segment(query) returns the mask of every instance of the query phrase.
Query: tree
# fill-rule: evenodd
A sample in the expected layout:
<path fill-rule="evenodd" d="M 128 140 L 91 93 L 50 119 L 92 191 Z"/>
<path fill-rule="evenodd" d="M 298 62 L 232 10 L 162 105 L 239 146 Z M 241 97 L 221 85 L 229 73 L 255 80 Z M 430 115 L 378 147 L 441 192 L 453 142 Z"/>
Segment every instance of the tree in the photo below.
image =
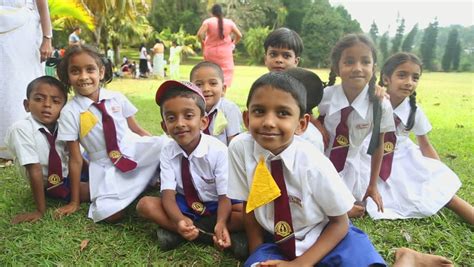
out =
<path fill-rule="evenodd" d="M 375 22 L 374 20 L 373 23 L 372 22 L 371 27 L 369 33 L 370 36 L 375 45 L 377 45 L 378 33 L 379 33 L 378 31 L 378 27 Z"/>
<path fill-rule="evenodd" d="M 392 41 L 391 52 L 391 54 L 395 54 L 395 53 L 399 52 L 402 42 L 404 34 L 405 26 L 405 19 L 402 18 L 396 32 L 396 34 Z"/>
<path fill-rule="evenodd" d="M 380 62 L 385 62 L 389 55 L 389 34 L 387 30 L 382 36 L 379 42 L 379 46 L 381 58 Z"/>
<path fill-rule="evenodd" d="M 358 21 L 353 19 L 352 18 L 348 11 L 341 5 L 335 8 L 335 11 L 340 15 L 344 22 L 343 25 L 343 32 L 346 33 L 354 33 L 361 32 L 361 30 L 360 25 Z"/>
<path fill-rule="evenodd" d="M 304 18 L 308 10 L 311 6 L 311 0 L 282 0 L 283 4 L 286 8 L 288 12 L 285 25 L 289 28 L 299 33 L 303 32 L 302 31 L 303 17 Z"/>
<path fill-rule="evenodd" d="M 402 51 L 407 52 L 411 52 L 414 44 L 415 38 L 418 32 L 418 24 L 415 24 L 405 38 L 402 45 Z"/>
<path fill-rule="evenodd" d="M 435 21 L 429 24 L 429 26 L 425 29 L 420 47 L 420 52 L 422 59 L 424 67 L 428 70 L 435 70 L 434 62 L 436 49 L 436 45 L 438 30 L 438 22 L 436 18 Z"/>
<path fill-rule="evenodd" d="M 460 63 L 461 57 L 461 53 L 462 49 L 460 41 L 458 41 L 455 47 L 453 54 L 453 60 L 452 64 L 453 70 L 459 70 Z"/>
<path fill-rule="evenodd" d="M 176 0 L 153 0 L 151 7 L 150 13 L 148 18 L 150 23 L 157 32 L 160 32 L 168 27 L 173 32 L 179 31 L 180 27 L 183 27 L 184 31 L 195 34 L 198 30 L 203 19 L 207 16 L 206 5 L 202 4 L 202 1 Z"/>
<path fill-rule="evenodd" d="M 262 63 L 265 55 L 264 50 L 263 44 L 265 39 L 270 32 L 270 30 L 267 25 L 267 27 L 259 27 L 251 29 L 247 32 L 246 36 L 243 40 L 244 45 L 246 50 L 250 57 L 250 64 L 257 64 Z"/>
<path fill-rule="evenodd" d="M 452 29 L 449 34 L 448 40 L 445 47 L 445 51 L 443 56 L 442 59 L 442 69 L 448 73 L 451 69 L 452 64 L 454 59 L 454 53 L 456 49 L 458 42 L 458 32 L 456 29 Z"/>

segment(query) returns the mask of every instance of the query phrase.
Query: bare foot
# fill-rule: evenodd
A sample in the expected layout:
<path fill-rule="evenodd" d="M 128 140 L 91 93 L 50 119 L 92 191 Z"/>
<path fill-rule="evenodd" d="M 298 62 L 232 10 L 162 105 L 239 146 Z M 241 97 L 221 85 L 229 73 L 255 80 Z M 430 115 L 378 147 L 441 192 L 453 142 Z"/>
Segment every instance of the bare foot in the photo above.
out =
<path fill-rule="evenodd" d="M 453 263 L 448 259 L 444 257 L 436 255 L 427 254 L 418 252 L 414 250 L 406 248 L 400 248 L 396 250 L 395 257 L 395 262 L 393 267 L 447 267 L 449 266 L 454 267 Z"/>
<path fill-rule="evenodd" d="M 360 218 L 364 216 L 365 214 L 365 207 L 355 204 L 354 205 L 350 211 L 348 213 L 348 217 L 351 218 Z"/>

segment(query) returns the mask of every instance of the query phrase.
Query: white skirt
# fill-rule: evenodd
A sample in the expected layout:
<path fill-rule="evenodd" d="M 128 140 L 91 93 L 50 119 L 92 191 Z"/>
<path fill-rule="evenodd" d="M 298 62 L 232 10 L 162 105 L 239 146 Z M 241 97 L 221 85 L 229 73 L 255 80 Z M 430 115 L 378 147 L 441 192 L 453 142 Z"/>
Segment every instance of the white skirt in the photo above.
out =
<path fill-rule="evenodd" d="M 390 177 L 385 182 L 379 178 L 378 183 L 378 190 L 383 199 L 384 209 L 383 213 L 377 211 L 377 206 L 372 200 L 368 200 L 367 205 L 367 213 L 374 219 L 395 219 L 420 218 L 433 215 L 446 205 L 454 196 L 461 186 L 461 182 L 455 173 L 439 160 L 428 158 L 423 156 L 418 146 L 408 138 L 402 145 L 397 144 L 392 164 L 392 169 Z"/>
<path fill-rule="evenodd" d="M 145 189 L 152 179 L 157 178 L 159 174 L 157 170 L 160 162 L 159 157 L 162 149 L 169 139 L 165 136 L 155 137 L 140 137 L 132 135 L 121 142 L 126 145 L 120 147 L 123 154 L 137 162 L 138 164 L 135 170 L 124 173 L 117 169 L 111 162 L 109 158 L 104 158 L 90 162 L 89 171 L 89 183 L 91 199 L 91 203 L 88 216 L 96 222 L 103 220 L 122 210 L 132 203 Z"/>

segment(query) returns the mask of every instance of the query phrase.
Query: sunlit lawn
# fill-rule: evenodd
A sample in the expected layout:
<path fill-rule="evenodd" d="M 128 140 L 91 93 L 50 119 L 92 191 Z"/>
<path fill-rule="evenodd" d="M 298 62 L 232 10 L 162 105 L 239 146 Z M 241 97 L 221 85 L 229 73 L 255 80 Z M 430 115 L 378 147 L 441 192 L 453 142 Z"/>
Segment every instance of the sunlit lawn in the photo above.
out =
<path fill-rule="evenodd" d="M 28 183 L 17 175 L 13 167 L 0 168 L 0 261 L 1 265 L 117 265 L 198 266 L 235 266 L 239 264 L 229 253 L 222 253 L 213 248 L 189 243 L 173 251 L 163 252 L 157 247 L 155 232 L 156 226 L 137 217 L 132 206 L 129 210 L 129 214 L 123 222 L 113 225 L 102 223 L 95 224 L 86 218 L 88 205 L 82 203 L 80 211 L 59 221 L 52 218 L 52 210 L 62 204 L 58 201 L 48 200 L 48 212 L 40 222 L 29 224 L 11 225 L 9 221 L 15 213 L 33 209 L 34 206 Z M 474 97 L 473 74 L 424 73 L 418 91 L 418 101 L 430 119 L 434 128 L 429 137 L 443 159 L 460 177 L 464 183 L 458 195 L 474 204 L 473 159 L 474 144 L 473 137 L 473 103 Z M 444 209 L 438 214 L 427 219 L 396 221 L 372 221 L 367 218 L 355 220 L 354 224 L 366 231 L 379 251 L 389 263 L 393 262 L 394 248 L 405 246 L 424 252 L 442 255 L 452 259 L 459 266 L 473 266 L 474 252 L 474 229 L 463 222 L 451 211 Z M 141 125 L 155 134 L 161 134 L 159 110 L 154 101 L 154 94 L 161 81 L 150 79 L 116 79 L 107 87 L 125 93 L 139 109 L 137 118 Z M 234 83 L 225 95 L 244 109 L 247 93 L 252 82 L 267 70 L 263 67 L 236 66 Z M 182 79 L 187 79 L 191 65 L 183 65 L 181 69 Z M 315 70 L 326 81 L 329 70 Z M 83 240 L 89 240 L 88 244 L 81 252 L 80 245 Z"/>

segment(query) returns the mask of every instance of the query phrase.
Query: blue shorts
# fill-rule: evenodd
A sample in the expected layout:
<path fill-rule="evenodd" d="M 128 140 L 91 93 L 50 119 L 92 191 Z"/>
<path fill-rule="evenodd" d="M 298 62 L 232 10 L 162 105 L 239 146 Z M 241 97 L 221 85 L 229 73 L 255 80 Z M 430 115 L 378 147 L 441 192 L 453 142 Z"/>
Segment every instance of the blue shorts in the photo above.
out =
<path fill-rule="evenodd" d="M 349 230 L 344 239 L 317 264 L 315 266 L 325 267 L 334 266 L 346 267 L 357 266 L 369 266 L 373 265 L 380 266 L 386 266 L 385 262 L 378 252 L 375 249 L 368 237 L 364 232 L 350 224 Z M 251 266 L 252 264 L 269 260 L 287 260 L 280 251 L 278 245 L 274 243 L 263 243 L 251 254 L 244 264 L 245 267 Z"/>
<path fill-rule="evenodd" d="M 177 193 L 176 196 L 176 201 L 178 205 L 179 208 L 184 215 L 190 218 L 194 221 L 198 220 L 205 216 L 198 215 L 194 213 L 192 209 L 188 206 L 185 198 L 184 195 Z M 211 215 L 213 215 L 217 213 L 218 203 L 217 201 L 208 201 L 210 202 L 205 202 L 203 203 L 206 208 L 207 212 L 208 210 Z M 240 203 L 242 203 L 242 201 L 236 200 L 231 199 L 231 201 L 232 205 Z"/>
<path fill-rule="evenodd" d="M 71 198 L 71 194 L 69 191 L 69 194 L 65 197 L 63 198 L 49 195 L 47 190 L 45 188 L 45 194 L 49 197 L 63 200 L 67 202 L 70 202 Z M 65 177 L 63 180 L 63 184 L 59 186 L 61 186 L 66 187 L 70 189 L 70 179 L 69 177 Z M 89 180 L 89 178 L 88 173 L 81 173 L 80 181 L 83 182 L 88 182 Z"/>

